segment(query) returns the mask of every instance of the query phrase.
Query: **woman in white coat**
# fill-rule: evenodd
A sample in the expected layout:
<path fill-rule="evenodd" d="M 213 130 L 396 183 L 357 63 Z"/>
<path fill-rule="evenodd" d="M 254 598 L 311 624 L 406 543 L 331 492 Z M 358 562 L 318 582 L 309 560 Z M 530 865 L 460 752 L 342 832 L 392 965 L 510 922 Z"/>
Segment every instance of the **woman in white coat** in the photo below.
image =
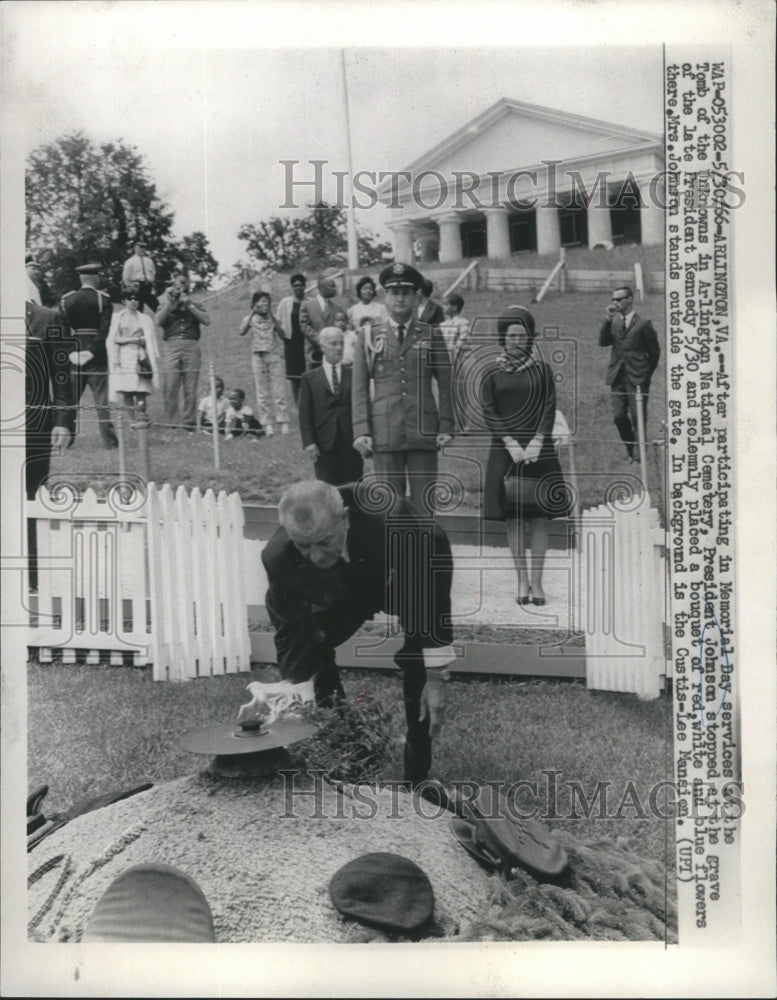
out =
<path fill-rule="evenodd" d="M 138 415 L 146 416 L 147 412 L 147 399 L 152 390 L 159 386 L 159 354 L 153 320 L 140 310 L 139 291 L 135 285 L 123 288 L 124 309 L 114 313 L 107 340 L 107 347 L 109 370 L 109 401 L 120 403 L 129 410 L 133 419 Z"/>

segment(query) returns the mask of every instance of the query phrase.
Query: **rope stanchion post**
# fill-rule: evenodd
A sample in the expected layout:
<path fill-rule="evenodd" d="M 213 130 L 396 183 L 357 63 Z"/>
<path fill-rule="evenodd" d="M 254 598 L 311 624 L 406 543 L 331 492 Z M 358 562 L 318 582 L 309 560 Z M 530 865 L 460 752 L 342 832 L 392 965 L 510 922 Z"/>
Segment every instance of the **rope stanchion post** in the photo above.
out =
<path fill-rule="evenodd" d="M 212 429 L 214 460 L 214 470 L 220 470 L 220 447 L 217 408 L 217 398 L 216 389 L 215 368 L 213 360 L 210 360 L 208 365 L 209 377 L 211 409 Z"/>
<path fill-rule="evenodd" d="M 126 444 L 124 418 L 124 412 L 122 407 L 117 411 L 116 420 L 116 429 L 118 444 L 119 474 L 123 481 L 126 477 Z"/>
<path fill-rule="evenodd" d="M 645 427 L 643 407 L 643 394 L 640 386 L 636 386 L 635 395 L 637 418 L 638 442 L 641 472 L 641 477 L 645 494 L 649 495 L 647 476 L 647 454 L 645 436 Z"/>
<path fill-rule="evenodd" d="M 140 418 L 133 426 L 137 430 L 139 451 L 141 474 L 146 483 L 151 482 L 149 442 L 149 422 L 145 414 L 142 414 Z"/>

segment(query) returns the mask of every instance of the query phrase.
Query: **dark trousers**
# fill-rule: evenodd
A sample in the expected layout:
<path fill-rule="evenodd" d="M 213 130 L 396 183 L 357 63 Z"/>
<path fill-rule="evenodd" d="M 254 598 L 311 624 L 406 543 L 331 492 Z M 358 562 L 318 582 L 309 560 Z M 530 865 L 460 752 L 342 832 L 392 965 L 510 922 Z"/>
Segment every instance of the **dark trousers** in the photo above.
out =
<path fill-rule="evenodd" d="M 281 624 L 276 628 L 275 639 L 279 667 L 283 678 L 299 684 L 314 677 L 316 705 L 329 706 L 345 698 L 335 659 L 335 648 L 352 636 L 370 615 L 359 609 L 356 595 L 347 595 L 328 611 L 316 611 L 294 622 Z M 429 732 L 429 720 L 419 721 L 421 693 L 426 682 L 422 649 L 419 640 L 406 638 L 403 648 L 396 654 L 395 661 L 403 671 L 403 698 L 407 728 L 404 751 L 404 780 L 417 783 L 427 778 L 431 766 L 432 748 Z M 274 618 L 269 591 L 266 605 L 270 618 Z"/>
<path fill-rule="evenodd" d="M 290 385 L 293 399 L 295 405 L 298 404 L 300 391 L 301 377 L 299 376 L 286 377 Z"/>
<path fill-rule="evenodd" d="M 153 314 L 159 309 L 159 301 L 153 292 L 153 288 L 150 282 L 146 281 L 139 281 L 137 284 L 141 307 L 148 306 Z"/>
<path fill-rule="evenodd" d="M 437 477 L 438 460 L 437 451 L 432 449 L 412 449 L 403 451 L 387 451 L 375 452 L 373 456 L 376 479 L 389 485 L 400 499 L 404 498 L 409 484 L 410 500 L 420 513 L 434 513 L 433 492 Z"/>
<path fill-rule="evenodd" d="M 621 373 L 612 385 L 611 399 L 614 423 L 625 446 L 629 457 L 633 459 L 635 448 L 638 442 L 638 427 L 636 387 Z M 647 407 L 649 388 L 649 383 L 642 387 L 642 407 L 643 425 L 646 433 L 647 423 Z"/>
<path fill-rule="evenodd" d="M 340 427 L 338 427 L 334 443 L 331 449 L 320 452 L 314 466 L 316 478 L 332 485 L 341 485 L 356 482 L 361 478 L 363 471 L 363 460 L 361 456 L 352 446 L 352 441 L 347 438 Z"/>
<path fill-rule="evenodd" d="M 99 430 L 103 445 L 107 449 L 118 448 L 118 439 L 110 415 L 110 411 L 108 403 L 108 374 L 104 371 L 91 371 L 87 368 L 75 370 L 72 377 L 74 398 L 78 405 L 88 384 L 90 387 L 99 424 Z M 71 430 L 75 430 L 75 411 L 74 409 Z"/>
<path fill-rule="evenodd" d="M 28 429 L 26 433 L 25 468 L 25 490 L 27 500 L 33 500 L 39 487 L 48 478 L 51 454 L 51 427 L 41 431 L 32 431 Z M 28 577 L 30 589 L 38 589 L 37 523 L 35 518 L 27 518 Z"/>

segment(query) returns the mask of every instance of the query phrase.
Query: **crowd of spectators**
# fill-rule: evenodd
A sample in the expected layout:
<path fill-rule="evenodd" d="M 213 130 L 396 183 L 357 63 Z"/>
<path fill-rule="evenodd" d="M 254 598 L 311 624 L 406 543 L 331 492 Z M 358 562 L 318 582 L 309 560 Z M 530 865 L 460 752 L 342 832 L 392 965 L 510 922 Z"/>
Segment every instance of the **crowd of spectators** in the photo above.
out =
<path fill-rule="evenodd" d="M 48 407 L 54 420 L 41 423 L 38 435 L 56 435 L 58 448 L 72 444 L 77 428 L 76 415 L 86 387 L 90 388 L 104 448 L 119 444 L 108 404 L 125 406 L 133 419 L 148 419 L 149 394 L 161 386 L 167 425 L 256 442 L 289 431 L 292 414 L 297 411 L 302 451 L 312 460 L 316 478 L 337 487 L 361 481 L 370 459 L 369 485 L 397 503 L 408 497 L 418 512 L 435 517 L 439 453 L 457 434 L 487 433 L 491 442 L 484 473 L 483 517 L 504 522 L 517 573 L 517 603 L 544 604 L 542 572 L 548 536 L 548 519 L 569 514 L 570 500 L 557 458 L 555 382 L 551 370 L 536 351 L 534 320 L 528 309 L 513 305 L 499 319 L 497 340 L 484 362 L 473 363 L 473 342 L 463 296 L 452 291 L 436 301 L 433 283 L 409 264 L 396 262 L 383 267 L 377 280 L 365 274 L 355 284 L 356 302 L 337 284 L 343 273 L 332 267 L 323 270 L 312 288 L 302 272 L 290 276 L 290 292 L 274 309 L 269 291 L 257 290 L 237 332 L 249 340 L 256 409 L 247 403 L 244 390 L 215 379 L 215 392 L 199 397 L 202 331 L 211 321 L 201 301 L 191 294 L 188 275 L 180 268 L 161 292 L 156 285 L 157 270 L 144 242 L 138 239 L 122 269 L 122 308 L 117 309 L 101 286 L 102 264 L 89 259 L 77 268 L 80 286 L 52 304 L 36 258 L 26 258 L 28 336 L 39 339 L 41 329 L 54 328 L 67 345 L 67 382 L 48 355 L 50 387 L 34 405 Z M 616 288 L 600 332 L 600 345 L 612 347 L 606 382 L 612 389 L 613 418 L 631 461 L 637 461 L 637 406 L 646 422 L 650 379 L 659 359 L 658 341 L 651 324 L 634 313 L 631 288 Z M 44 447 L 27 436 L 37 475 L 28 484 L 28 496 L 41 480 Z"/>

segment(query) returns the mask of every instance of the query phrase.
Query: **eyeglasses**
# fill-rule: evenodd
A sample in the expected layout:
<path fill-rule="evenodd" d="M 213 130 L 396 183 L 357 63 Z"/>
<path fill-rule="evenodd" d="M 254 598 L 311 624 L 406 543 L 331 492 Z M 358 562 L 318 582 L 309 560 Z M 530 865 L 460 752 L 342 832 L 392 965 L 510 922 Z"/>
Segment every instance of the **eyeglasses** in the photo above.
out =
<path fill-rule="evenodd" d="M 133 295 L 135 294 L 131 295 L 126 295 L 125 297 L 125 301 L 139 301 L 139 295 Z"/>
<path fill-rule="evenodd" d="M 612 300 L 614 302 L 627 301 L 632 296 L 628 296 L 614 297 L 613 295 Z"/>

